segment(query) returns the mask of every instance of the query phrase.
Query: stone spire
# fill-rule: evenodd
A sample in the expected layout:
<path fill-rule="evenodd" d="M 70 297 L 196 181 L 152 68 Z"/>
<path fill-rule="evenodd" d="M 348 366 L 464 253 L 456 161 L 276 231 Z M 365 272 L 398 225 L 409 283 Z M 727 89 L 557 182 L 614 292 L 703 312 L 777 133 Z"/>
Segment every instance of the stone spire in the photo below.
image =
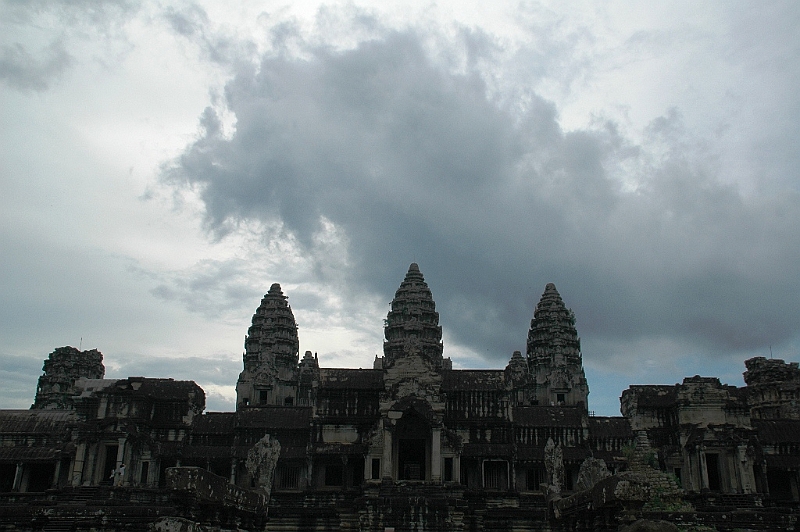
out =
<path fill-rule="evenodd" d="M 537 398 L 540 404 L 575 404 L 582 402 L 586 405 L 588 389 L 582 365 L 580 342 L 575 325 L 575 314 L 566 307 L 554 284 L 548 283 L 542 296 L 535 310 L 527 340 L 527 356 L 530 368 L 537 382 Z"/>
<path fill-rule="evenodd" d="M 283 293 L 279 283 L 274 283 L 267 294 L 263 298 L 253 317 L 245 342 L 245 366 L 259 362 L 263 363 L 266 359 L 273 358 L 278 362 L 287 363 L 292 366 L 297 365 L 299 358 L 299 345 L 296 322 L 287 297 Z"/>
<path fill-rule="evenodd" d="M 105 372 L 102 353 L 95 349 L 82 351 L 70 346 L 56 348 L 43 363 L 43 375 L 39 378 L 35 400 L 32 409 L 73 409 L 72 397 L 76 395 L 75 388 L 75 381 L 80 378 L 95 379 L 102 379 Z"/>
<path fill-rule="evenodd" d="M 412 263 L 391 304 L 391 308 L 385 321 L 384 368 L 390 368 L 402 357 L 410 355 L 419 355 L 423 359 L 431 363 L 434 368 L 441 368 L 443 351 L 442 332 L 432 295 L 417 264 Z"/>
<path fill-rule="evenodd" d="M 263 298 L 252 319 L 252 324 L 245 339 L 244 370 L 240 375 L 237 385 L 237 405 L 276 404 L 289 404 L 289 396 L 293 404 L 296 391 L 297 372 L 299 357 L 299 345 L 296 322 L 287 298 L 283 293 L 279 284 L 275 282 Z"/>

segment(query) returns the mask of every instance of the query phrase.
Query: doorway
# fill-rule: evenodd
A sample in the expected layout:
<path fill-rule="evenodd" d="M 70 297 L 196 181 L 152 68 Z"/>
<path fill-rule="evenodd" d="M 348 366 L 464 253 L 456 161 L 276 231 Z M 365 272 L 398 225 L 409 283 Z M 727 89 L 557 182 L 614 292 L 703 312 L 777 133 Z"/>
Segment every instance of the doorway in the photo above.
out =
<path fill-rule="evenodd" d="M 399 480 L 422 480 L 426 479 L 425 462 L 426 455 L 425 450 L 425 439 L 400 439 L 398 452 Z"/>
<path fill-rule="evenodd" d="M 100 481 L 110 481 L 113 485 L 114 478 L 113 476 L 117 466 L 118 445 L 105 445 L 105 460 L 101 478 Z"/>
<path fill-rule="evenodd" d="M 708 482 L 708 487 L 710 491 L 720 491 L 721 486 L 720 483 L 719 456 L 718 454 L 706 454 L 706 459 Z"/>

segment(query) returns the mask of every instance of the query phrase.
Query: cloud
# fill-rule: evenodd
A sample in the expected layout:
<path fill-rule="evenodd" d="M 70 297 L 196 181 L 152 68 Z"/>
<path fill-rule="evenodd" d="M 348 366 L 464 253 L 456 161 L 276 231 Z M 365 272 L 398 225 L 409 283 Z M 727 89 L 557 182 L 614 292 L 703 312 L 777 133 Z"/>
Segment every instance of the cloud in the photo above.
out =
<path fill-rule="evenodd" d="M 16 90 L 41 92 L 48 89 L 70 69 L 75 67 L 79 57 L 96 42 L 103 42 L 103 47 L 93 51 L 93 59 L 107 65 L 118 63 L 120 59 L 130 48 L 126 25 L 139 11 L 141 6 L 138 1 L 107 2 L 58 0 L 54 1 L 27 1 L 3 0 L 0 6 L 0 79 Z"/>
<path fill-rule="evenodd" d="M 5 408 L 28 409 L 34 401 L 38 377 L 42 371 L 42 360 L 37 360 L 22 356 L 17 356 L 4 353 L 0 353 L 0 381 L 3 385 L 0 389 L 0 400 Z"/>
<path fill-rule="evenodd" d="M 165 172 L 167 183 L 196 188 L 204 202 L 209 229 L 221 235 L 247 220 L 280 223 L 306 253 L 320 253 L 316 235 L 324 220 L 345 237 L 350 271 L 345 290 L 362 289 L 389 299 L 411 261 L 418 261 L 431 286 L 444 324 L 455 342 L 499 362 L 524 345 L 528 321 L 546 282 L 554 281 L 577 314 L 580 332 L 621 349 L 647 338 L 674 337 L 718 356 L 790 341 L 799 334 L 792 312 L 800 282 L 791 272 L 800 257 L 800 212 L 796 193 L 745 197 L 735 186 L 721 182 L 707 148 L 683 126 L 681 113 L 675 108 L 654 119 L 638 143 L 624 136 L 613 121 L 602 121 L 590 129 L 562 131 L 554 104 L 529 93 L 524 114 L 511 102 L 492 99 L 485 80 L 477 70 L 455 71 L 423 45 L 427 36 L 412 30 L 390 32 L 342 51 L 308 45 L 299 56 L 265 54 L 258 68 L 242 67 L 226 88 L 226 109 L 236 117 L 235 133 L 222 136 L 216 112 L 210 108 L 202 115 L 203 133 Z M 470 47 L 469 54 L 480 54 L 480 47 Z"/>
<path fill-rule="evenodd" d="M 52 79 L 57 77 L 70 65 L 71 57 L 64 49 L 62 42 L 54 42 L 40 53 L 41 58 L 35 57 L 20 43 L 0 47 L 0 78 L 13 87 L 20 90 L 30 90 L 41 91 L 47 89 Z"/>

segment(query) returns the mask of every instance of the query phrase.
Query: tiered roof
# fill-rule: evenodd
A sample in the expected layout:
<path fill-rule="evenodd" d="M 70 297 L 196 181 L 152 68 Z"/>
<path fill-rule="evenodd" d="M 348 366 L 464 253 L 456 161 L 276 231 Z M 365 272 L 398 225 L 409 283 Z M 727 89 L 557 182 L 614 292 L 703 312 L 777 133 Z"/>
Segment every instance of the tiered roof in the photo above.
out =
<path fill-rule="evenodd" d="M 409 348 L 419 350 L 421 355 L 428 359 L 437 367 L 442 366 L 442 331 L 431 292 L 417 264 L 412 263 L 391 304 L 391 308 L 386 318 L 384 350 L 386 367 L 391 367 L 396 359 L 403 356 Z"/>

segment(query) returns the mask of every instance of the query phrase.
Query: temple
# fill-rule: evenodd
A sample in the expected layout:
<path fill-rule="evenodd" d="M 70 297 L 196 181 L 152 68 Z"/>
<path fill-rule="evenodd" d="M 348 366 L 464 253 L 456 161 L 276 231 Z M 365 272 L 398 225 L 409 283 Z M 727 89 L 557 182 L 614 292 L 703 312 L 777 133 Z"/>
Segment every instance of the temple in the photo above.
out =
<path fill-rule="evenodd" d="M 746 361 L 745 388 L 723 385 L 716 378 L 694 376 L 674 385 L 635 385 L 621 393 L 621 417 L 595 417 L 588 408 L 588 389 L 575 317 L 553 284 L 547 284 L 530 322 L 524 354 L 516 350 L 503 370 L 457 370 L 445 353 L 434 297 L 417 264 L 411 264 L 392 300 L 384 328 L 383 355 L 375 357 L 372 369 L 325 368 L 310 350 L 300 356 L 297 322 L 280 284 L 273 284 L 256 310 L 245 339 L 242 370 L 236 384 L 236 411 L 205 413 L 205 392 L 193 382 L 159 378 L 105 379 L 101 353 L 59 347 L 46 359 L 31 410 L 0 410 L 0 530 L 137 530 L 211 532 L 227 530 L 502 531 L 621 530 L 638 522 L 700 530 L 794 530 L 800 505 L 800 370 L 796 363 L 756 358 Z"/>

